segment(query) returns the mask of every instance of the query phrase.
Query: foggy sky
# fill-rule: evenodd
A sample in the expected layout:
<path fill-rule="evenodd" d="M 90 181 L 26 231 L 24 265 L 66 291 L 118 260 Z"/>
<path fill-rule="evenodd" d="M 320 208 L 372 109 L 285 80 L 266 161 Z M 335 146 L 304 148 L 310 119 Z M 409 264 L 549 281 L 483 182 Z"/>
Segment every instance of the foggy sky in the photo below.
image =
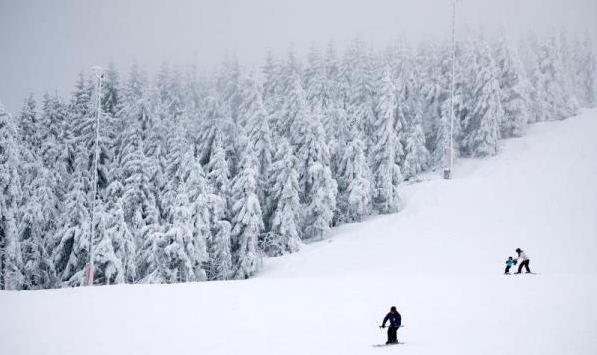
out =
<path fill-rule="evenodd" d="M 111 61 L 115 62 L 124 77 L 134 59 L 152 73 L 165 60 L 182 68 L 195 64 L 204 71 L 216 67 L 226 53 L 234 53 L 244 65 L 260 65 L 268 49 L 277 54 L 284 53 L 292 43 L 299 53 L 313 44 L 323 45 L 332 39 L 340 48 L 351 39 L 358 38 L 375 47 L 380 47 L 400 37 L 413 41 L 436 36 L 448 36 L 450 29 L 450 0 L 200 0 L 194 1 L 172 0 L 89 0 L 0 0 L 0 100 L 9 111 L 17 112 L 30 91 L 38 97 L 46 91 L 63 95 L 70 93 L 78 73 L 95 65 L 105 65 Z M 597 0 L 461 0 L 458 4 L 457 22 L 460 32 L 463 27 L 493 29 L 500 27 L 513 34 L 531 29 L 540 32 L 565 28 L 570 31 L 588 32 L 597 41 Z"/>

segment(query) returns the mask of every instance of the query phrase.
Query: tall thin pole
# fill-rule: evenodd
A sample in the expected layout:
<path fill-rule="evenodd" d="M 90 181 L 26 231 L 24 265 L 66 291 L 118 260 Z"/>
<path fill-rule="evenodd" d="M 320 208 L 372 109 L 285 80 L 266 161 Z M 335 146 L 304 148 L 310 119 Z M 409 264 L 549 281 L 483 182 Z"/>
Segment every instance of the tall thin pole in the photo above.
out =
<path fill-rule="evenodd" d="M 445 179 L 449 179 L 451 175 L 453 167 L 454 149 L 453 145 L 454 141 L 453 139 L 454 119 L 454 101 L 455 79 L 455 54 L 456 50 L 455 45 L 456 45 L 455 36 L 455 26 L 456 4 L 456 0 L 452 0 L 452 61 L 451 76 L 450 99 L 450 137 L 448 155 L 448 166 L 444 175 Z"/>
<path fill-rule="evenodd" d="M 97 174 L 99 155 L 99 128 L 101 113 L 101 95 L 103 74 L 102 70 L 96 68 L 96 76 L 98 80 L 97 89 L 97 109 L 96 132 L 95 143 L 94 166 L 94 176 L 91 215 L 91 228 L 89 254 L 89 260 L 87 274 L 87 285 L 92 287 L 94 279 L 94 255 L 93 238 L 95 230 L 95 209 L 97 193 L 97 188 L 98 172 Z"/>

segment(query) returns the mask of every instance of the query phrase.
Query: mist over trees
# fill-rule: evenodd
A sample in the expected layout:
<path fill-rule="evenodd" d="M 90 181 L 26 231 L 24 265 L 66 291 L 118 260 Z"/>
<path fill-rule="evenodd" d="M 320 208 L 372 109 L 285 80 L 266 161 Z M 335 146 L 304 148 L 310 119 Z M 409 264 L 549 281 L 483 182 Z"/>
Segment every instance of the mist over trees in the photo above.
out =
<path fill-rule="evenodd" d="M 449 139 L 451 67 L 451 47 L 445 43 L 425 42 L 414 48 L 400 42 L 377 52 L 356 40 L 343 50 L 311 48 L 304 62 L 292 50 L 280 59 L 268 54 L 260 73 L 244 69 L 235 58 L 226 58 L 218 72 L 201 76 L 192 70 L 182 71 L 164 64 L 153 79 L 136 64 L 124 74 L 112 65 L 107 68 L 101 93 L 96 90 L 95 77 L 81 73 L 69 98 L 46 94 L 38 101 L 29 95 L 19 113 L 11 116 L 0 107 L 0 289 L 41 289 L 81 285 L 93 242 L 96 284 L 139 283 L 166 283 L 250 278 L 259 269 L 262 257 L 297 252 L 303 243 L 322 239 L 331 226 L 358 221 L 369 215 L 400 212 L 400 185 L 424 172 L 444 166 Z M 483 157 L 498 154 L 500 139 L 523 135 L 528 123 L 562 119 L 596 103 L 596 61 L 588 39 L 569 39 L 564 33 L 543 38 L 531 35 L 519 41 L 473 35 L 456 43 L 454 102 L 454 144 L 456 156 Z M 94 164 L 97 96 L 102 102 L 98 164 Z M 94 176 L 97 172 L 98 192 L 94 219 L 90 216 Z"/>

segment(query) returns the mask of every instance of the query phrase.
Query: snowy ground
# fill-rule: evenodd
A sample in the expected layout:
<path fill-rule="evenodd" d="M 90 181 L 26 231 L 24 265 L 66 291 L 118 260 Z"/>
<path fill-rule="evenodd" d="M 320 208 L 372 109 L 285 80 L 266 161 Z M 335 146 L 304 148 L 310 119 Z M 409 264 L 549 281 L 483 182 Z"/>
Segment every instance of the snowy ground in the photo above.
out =
<path fill-rule="evenodd" d="M 526 137 L 504 141 L 500 155 L 484 161 L 459 160 L 453 181 L 445 181 L 430 175 L 429 180 L 403 188 L 406 205 L 401 214 L 371 218 L 364 223 L 343 226 L 332 231 L 329 240 L 306 246 L 301 253 L 267 261 L 263 272 L 252 280 L 161 286 L 137 285 L 54 290 L 50 291 L 0 293 L 0 354 L 374 354 L 385 352 L 408 354 L 597 354 L 597 110 L 591 110 L 569 120 L 532 125 Z M 406 326 L 398 332 L 403 345 L 376 349 L 372 345 L 385 341 L 385 335 L 377 327 L 390 305 L 397 305 Z M 535 275 L 502 276 L 504 261 L 518 246 L 528 252 Z"/>

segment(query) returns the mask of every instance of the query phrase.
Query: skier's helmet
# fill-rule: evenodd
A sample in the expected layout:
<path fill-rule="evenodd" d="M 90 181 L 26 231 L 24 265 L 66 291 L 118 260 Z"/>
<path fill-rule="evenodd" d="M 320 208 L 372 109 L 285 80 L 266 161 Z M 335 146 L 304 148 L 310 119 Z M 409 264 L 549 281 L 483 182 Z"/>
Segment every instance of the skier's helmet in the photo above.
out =
<path fill-rule="evenodd" d="M 390 310 L 392 312 L 396 312 L 397 311 L 395 306 L 392 306 Z"/>
<path fill-rule="evenodd" d="M 520 247 L 519 249 L 518 247 L 515 251 L 518 253 L 522 252 L 521 251 Z"/>

